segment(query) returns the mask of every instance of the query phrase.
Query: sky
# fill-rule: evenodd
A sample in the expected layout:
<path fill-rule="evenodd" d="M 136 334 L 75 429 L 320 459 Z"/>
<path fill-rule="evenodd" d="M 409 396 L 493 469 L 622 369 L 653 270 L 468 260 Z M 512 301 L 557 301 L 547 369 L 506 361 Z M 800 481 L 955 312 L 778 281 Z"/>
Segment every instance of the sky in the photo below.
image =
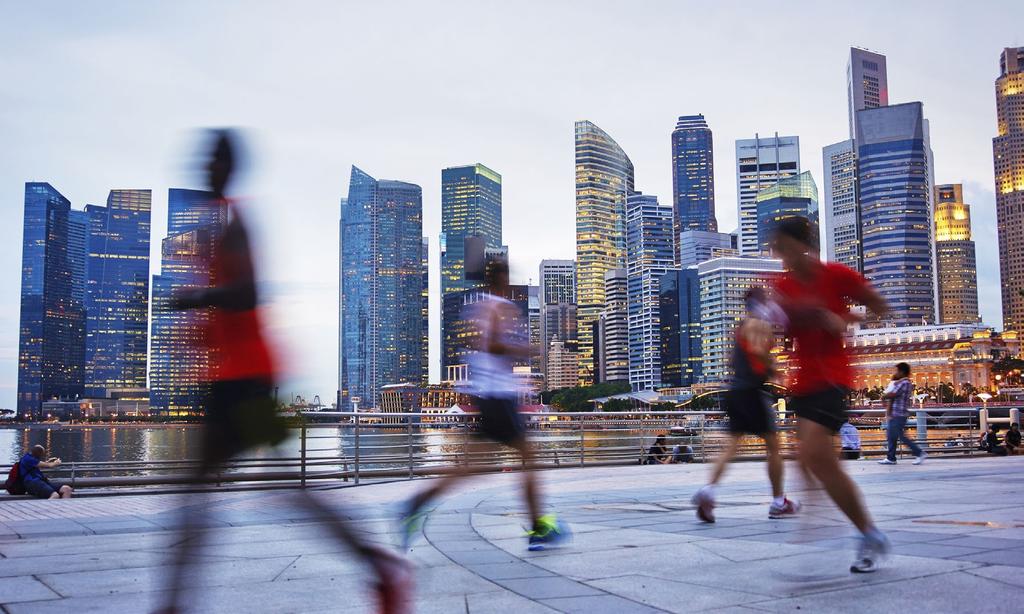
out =
<path fill-rule="evenodd" d="M 703 113 L 714 133 L 718 222 L 724 232 L 736 227 L 735 139 L 774 133 L 800 136 L 801 164 L 822 188 L 821 147 L 847 138 L 845 70 L 850 45 L 886 54 L 890 103 L 922 101 L 930 123 L 936 183 L 962 183 L 972 212 L 983 320 L 1001 327 L 991 144 L 996 129 L 994 87 L 1001 48 L 1024 45 L 1024 2 L 890 2 L 824 3 L 529 1 L 347 2 L 335 0 L 286 2 L 227 1 L 24 3 L 0 0 L 0 202 L 6 212 L 0 236 L 0 407 L 15 407 L 24 182 L 49 181 L 78 207 L 103 203 L 110 188 L 153 189 L 152 272 L 158 272 L 160 241 L 165 235 L 167 189 L 202 186 L 193 168 L 201 128 L 230 126 L 244 129 L 252 162 L 238 189 L 254 228 L 270 328 L 287 370 L 281 394 L 333 400 L 337 386 L 339 199 L 345 196 L 352 164 L 376 177 L 413 182 L 423 187 L 424 234 L 431 239 L 431 360 L 433 380 L 438 376 L 437 236 L 440 230 L 440 172 L 443 167 L 481 162 L 503 175 L 504 242 L 509 245 L 513 282 L 536 281 L 541 258 L 574 258 L 574 120 L 589 119 L 613 136 L 636 164 L 636 189 L 671 201 L 670 134 L 679 115 Z"/>

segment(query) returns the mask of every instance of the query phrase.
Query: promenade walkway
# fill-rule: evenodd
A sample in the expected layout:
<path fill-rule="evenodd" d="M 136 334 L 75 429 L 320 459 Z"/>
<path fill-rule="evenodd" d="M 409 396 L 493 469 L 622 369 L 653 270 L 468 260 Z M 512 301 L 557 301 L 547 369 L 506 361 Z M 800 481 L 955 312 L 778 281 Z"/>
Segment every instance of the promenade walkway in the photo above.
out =
<path fill-rule="evenodd" d="M 481 477 L 442 502 L 426 522 L 425 538 L 409 554 L 416 567 L 417 613 L 504 613 L 751 612 L 1014 612 L 1024 607 L 1024 457 L 935 459 L 915 468 L 907 460 L 892 468 L 861 460 L 847 464 L 866 494 L 871 509 L 896 546 L 888 566 L 872 575 L 850 575 L 851 532 L 836 510 L 814 493 L 799 492 L 795 467 L 788 465 L 792 494 L 806 501 L 802 519 L 769 521 L 763 463 L 734 464 L 722 490 L 717 525 L 697 523 L 688 499 L 707 474 L 707 465 L 685 465 L 564 469 L 542 473 L 550 505 L 572 523 L 577 535 L 569 548 L 537 553 L 526 552 L 515 473 Z M 173 530 L 181 507 L 197 505 L 185 495 L 136 495 L 51 501 L 0 500 L 0 604 L 7 613 L 147 612 L 158 605 L 168 557 L 179 539 Z M 191 567 L 191 612 L 371 612 L 365 573 L 302 511 L 289 506 L 292 491 L 220 493 L 201 512 L 209 514 L 210 527 L 200 565 Z M 395 503 L 424 485 L 415 481 L 326 490 L 319 494 L 327 503 L 346 504 L 353 525 L 383 543 L 396 543 L 388 516 Z"/>

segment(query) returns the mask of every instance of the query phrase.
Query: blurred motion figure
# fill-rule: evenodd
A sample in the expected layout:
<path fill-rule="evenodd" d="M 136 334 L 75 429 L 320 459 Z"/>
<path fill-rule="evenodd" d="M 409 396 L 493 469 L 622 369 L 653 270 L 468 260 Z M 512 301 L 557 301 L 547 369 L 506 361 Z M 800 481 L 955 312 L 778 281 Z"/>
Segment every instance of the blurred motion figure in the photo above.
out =
<path fill-rule="evenodd" d="M 247 231 L 235 202 L 227 196 L 227 189 L 238 165 L 238 137 L 229 130 L 213 131 L 213 145 L 206 168 L 209 189 L 215 202 L 226 208 L 228 222 L 217 239 L 210 260 L 211 287 L 183 293 L 171 302 L 174 309 L 209 308 L 211 313 L 205 341 L 211 353 L 210 396 L 205 417 L 200 467 L 194 477 L 197 484 L 208 483 L 208 477 L 233 456 L 263 445 L 277 445 L 287 437 L 286 426 L 278 414 L 272 394 L 276 372 L 272 353 L 263 333 L 259 312 L 252 254 Z M 377 578 L 376 590 L 382 614 L 403 614 L 409 611 L 410 574 L 405 561 L 380 547 L 367 543 L 347 526 L 340 515 L 304 489 L 299 499 L 319 516 L 336 538 L 352 549 L 373 571 Z M 180 612 L 185 574 L 191 556 L 198 553 L 204 534 L 200 531 L 201 517 L 208 504 L 206 497 L 199 493 L 197 503 L 182 509 L 183 539 L 178 547 L 174 570 L 170 574 L 166 605 L 160 612 Z"/>

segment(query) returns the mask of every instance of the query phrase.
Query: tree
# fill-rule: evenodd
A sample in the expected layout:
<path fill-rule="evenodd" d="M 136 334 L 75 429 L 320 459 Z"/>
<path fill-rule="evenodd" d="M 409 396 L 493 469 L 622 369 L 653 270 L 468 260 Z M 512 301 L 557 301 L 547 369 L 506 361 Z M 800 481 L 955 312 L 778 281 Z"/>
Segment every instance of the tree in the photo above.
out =
<path fill-rule="evenodd" d="M 625 382 L 607 382 L 589 386 L 568 388 L 551 392 L 549 403 L 560 411 L 571 412 L 580 412 L 591 411 L 593 407 L 591 401 L 592 399 L 612 396 L 630 391 L 630 385 Z"/>

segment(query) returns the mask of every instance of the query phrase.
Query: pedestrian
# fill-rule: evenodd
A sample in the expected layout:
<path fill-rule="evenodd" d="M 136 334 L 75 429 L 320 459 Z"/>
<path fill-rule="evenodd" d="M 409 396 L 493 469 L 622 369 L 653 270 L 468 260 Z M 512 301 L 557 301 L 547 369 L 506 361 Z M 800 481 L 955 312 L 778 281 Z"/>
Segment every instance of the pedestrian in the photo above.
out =
<path fill-rule="evenodd" d="M 860 274 L 842 265 L 821 261 L 818 251 L 817 233 L 807 217 L 792 217 L 779 222 L 773 233 L 773 250 L 782 261 L 786 271 L 775 283 L 779 303 L 788 317 L 788 333 L 795 342 L 795 370 L 790 388 L 793 395 L 790 407 L 798 417 L 798 455 L 805 472 L 820 481 L 829 496 L 861 534 L 859 550 L 850 570 L 858 573 L 874 572 L 891 549 L 890 542 L 874 523 L 863 502 L 860 490 L 845 472 L 834 449 L 833 436 L 847 419 L 848 397 L 854 379 L 843 337 L 849 324 L 861 318 L 849 308 L 852 303 L 861 303 L 876 316 L 884 315 L 888 309 L 885 301 Z"/>
<path fill-rule="evenodd" d="M 910 367 L 908 363 L 902 362 L 895 366 L 896 371 L 891 386 L 887 390 L 884 398 L 889 402 L 886 412 L 887 457 L 877 462 L 884 465 L 893 465 L 897 463 L 896 455 L 898 444 L 902 442 L 909 447 L 915 458 L 912 464 L 919 465 L 924 461 L 927 455 L 912 438 L 907 437 L 905 430 L 914 389 L 914 385 L 910 378 Z"/>
<path fill-rule="evenodd" d="M 1008 456 L 1008 449 L 1000 443 L 999 427 L 993 424 L 989 426 L 988 431 L 982 437 L 982 450 L 986 451 L 990 454 L 998 456 Z"/>
<path fill-rule="evenodd" d="M 861 441 L 857 428 L 847 421 L 840 427 L 839 431 L 841 450 L 841 457 L 845 460 L 855 460 L 860 458 L 861 454 Z"/>
<path fill-rule="evenodd" d="M 211 202 L 225 208 L 226 224 L 214 244 L 209 265 L 210 287 L 182 293 L 175 298 L 173 307 L 177 309 L 209 309 L 209 321 L 204 340 L 213 364 L 209 373 L 210 396 L 204 420 L 200 463 L 194 478 L 196 484 L 203 484 L 231 458 L 255 447 L 280 443 L 287 434 L 272 396 L 276 372 L 275 362 L 261 323 L 253 258 L 247 231 L 238 203 L 226 195 L 237 164 L 238 142 L 232 131 L 220 130 L 213 133 L 213 145 L 207 166 Z M 297 501 L 312 511 L 329 529 L 335 538 L 349 547 L 376 575 L 375 591 L 382 614 L 406 614 L 409 609 L 411 575 L 404 560 L 382 547 L 372 544 L 349 527 L 345 518 L 303 489 L 298 491 Z M 185 587 L 186 571 L 193 558 L 199 553 L 205 533 L 199 529 L 207 503 L 202 492 L 195 504 L 182 509 L 183 536 L 178 546 L 173 568 L 168 574 L 165 613 L 179 613 L 183 594 L 192 592 Z"/>
<path fill-rule="evenodd" d="M 1011 423 L 1008 431 L 1004 437 L 1004 444 L 1007 450 L 1008 454 L 1013 455 L 1018 454 L 1021 446 L 1022 440 L 1021 432 L 1017 423 Z"/>
<path fill-rule="evenodd" d="M 40 499 L 67 499 L 72 497 L 73 491 L 70 485 L 63 485 L 52 482 L 42 473 L 41 469 L 55 469 L 62 464 L 61 459 L 55 457 L 47 458 L 47 450 L 41 445 L 34 445 L 29 452 L 22 456 L 19 462 L 19 475 L 26 493 Z"/>
<path fill-rule="evenodd" d="M 526 437 L 526 429 L 518 404 L 521 385 L 513 370 L 513 362 L 533 356 L 535 349 L 521 333 L 522 310 L 509 300 L 509 273 L 507 261 L 501 257 L 490 259 L 485 266 L 486 293 L 480 300 L 467 306 L 464 318 L 472 322 L 476 333 L 469 357 L 469 386 L 480 414 L 479 435 L 485 445 L 504 445 L 516 451 L 523 464 L 522 489 L 531 524 L 527 532 L 529 550 L 541 550 L 562 542 L 569 537 L 568 527 L 553 514 L 543 514 L 534 466 L 535 453 L 533 446 Z M 399 519 L 402 536 L 402 545 L 406 550 L 421 527 L 430 503 L 475 471 L 470 465 L 459 465 L 443 478 L 435 481 L 404 504 Z"/>
<path fill-rule="evenodd" d="M 726 445 L 714 462 L 709 482 L 694 494 L 692 501 L 697 507 L 697 517 L 704 522 L 714 523 L 715 491 L 728 463 L 736 456 L 742 436 L 749 435 L 760 437 L 765 443 L 768 475 L 773 498 L 769 506 L 768 517 L 774 519 L 796 516 L 801 506 L 785 496 L 783 480 L 783 463 L 780 453 L 770 393 L 765 388 L 775 371 L 770 352 L 774 342 L 773 320 L 785 319 L 777 305 L 771 302 L 763 288 L 751 288 L 745 295 L 746 315 L 737 328 L 731 361 L 733 375 L 724 399 L 725 408 L 729 421 L 729 435 Z"/>

